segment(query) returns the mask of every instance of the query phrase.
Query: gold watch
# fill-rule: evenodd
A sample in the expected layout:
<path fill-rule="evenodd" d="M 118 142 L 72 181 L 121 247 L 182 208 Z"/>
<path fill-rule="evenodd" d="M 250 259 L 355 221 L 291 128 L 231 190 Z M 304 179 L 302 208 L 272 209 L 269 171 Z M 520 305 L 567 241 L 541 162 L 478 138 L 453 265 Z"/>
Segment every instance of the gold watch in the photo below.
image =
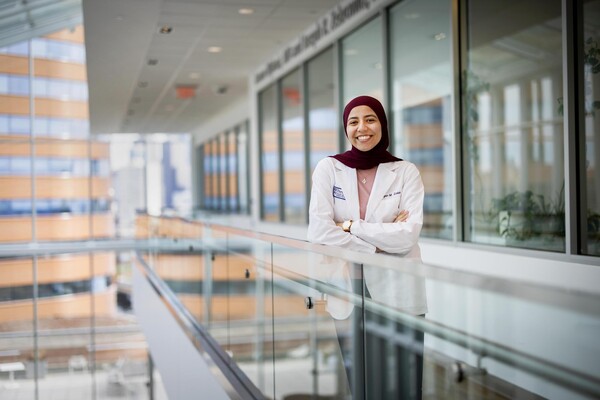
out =
<path fill-rule="evenodd" d="M 350 232 L 353 221 L 351 220 L 347 220 L 342 223 L 342 229 L 346 232 Z"/>

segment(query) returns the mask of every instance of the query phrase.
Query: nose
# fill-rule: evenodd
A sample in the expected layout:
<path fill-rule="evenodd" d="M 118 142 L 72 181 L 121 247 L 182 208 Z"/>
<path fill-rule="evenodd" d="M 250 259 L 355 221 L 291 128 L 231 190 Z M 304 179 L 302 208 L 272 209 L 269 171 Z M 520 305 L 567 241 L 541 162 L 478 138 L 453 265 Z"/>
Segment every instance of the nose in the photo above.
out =
<path fill-rule="evenodd" d="M 357 130 L 359 131 L 363 131 L 366 127 L 366 125 L 364 121 L 359 121 L 358 125 L 358 129 Z"/>

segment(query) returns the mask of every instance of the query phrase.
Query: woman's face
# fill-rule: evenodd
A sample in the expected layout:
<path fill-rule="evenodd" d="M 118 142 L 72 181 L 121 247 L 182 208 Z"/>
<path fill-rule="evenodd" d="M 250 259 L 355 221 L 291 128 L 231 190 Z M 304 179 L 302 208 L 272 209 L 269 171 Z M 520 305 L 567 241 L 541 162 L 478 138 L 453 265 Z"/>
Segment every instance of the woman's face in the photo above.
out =
<path fill-rule="evenodd" d="M 346 130 L 349 141 L 354 147 L 361 151 L 368 151 L 375 147 L 382 137 L 382 130 L 380 121 L 374 111 L 369 107 L 365 105 L 354 107 L 349 114 L 347 122 Z"/>

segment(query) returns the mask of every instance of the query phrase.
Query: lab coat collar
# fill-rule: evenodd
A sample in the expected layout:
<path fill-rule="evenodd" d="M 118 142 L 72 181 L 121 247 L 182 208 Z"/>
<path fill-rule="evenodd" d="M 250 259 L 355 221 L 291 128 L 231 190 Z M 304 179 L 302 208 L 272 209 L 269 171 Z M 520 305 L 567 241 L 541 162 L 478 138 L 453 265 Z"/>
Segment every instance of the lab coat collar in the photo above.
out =
<path fill-rule="evenodd" d="M 365 217 L 365 221 L 368 221 L 383 199 L 396 179 L 396 171 L 400 166 L 400 162 L 391 162 L 379 164 L 376 175 L 367 206 Z M 348 202 L 348 205 L 352 205 L 350 210 L 353 220 L 360 220 L 360 206 L 358 197 L 357 178 L 356 169 L 347 167 L 337 160 L 334 160 L 334 165 L 337 171 L 344 175 L 344 182 L 343 189 L 346 189 L 346 185 L 348 190 L 344 190 L 344 194 Z"/>

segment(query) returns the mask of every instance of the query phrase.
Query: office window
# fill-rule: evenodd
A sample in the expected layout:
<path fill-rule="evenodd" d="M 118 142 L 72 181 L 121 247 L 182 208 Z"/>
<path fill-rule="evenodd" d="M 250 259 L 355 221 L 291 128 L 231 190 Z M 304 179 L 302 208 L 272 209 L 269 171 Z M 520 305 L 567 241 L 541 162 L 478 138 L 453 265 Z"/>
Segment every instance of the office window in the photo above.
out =
<path fill-rule="evenodd" d="M 586 177 L 586 218 L 587 224 L 584 228 L 583 243 L 583 254 L 600 256 L 600 172 L 597 168 L 600 164 L 600 33 L 598 21 L 600 21 L 600 0 L 583 2 L 584 24 L 583 47 L 584 51 L 583 62 L 584 95 L 585 119 L 584 130 L 580 131 L 585 148 L 585 171 L 579 175 Z"/>
<path fill-rule="evenodd" d="M 249 159 L 250 149 L 249 144 L 248 121 L 247 121 L 239 125 L 238 129 L 237 142 L 238 185 L 239 197 L 239 208 L 241 213 L 250 213 L 250 177 L 249 168 L 250 170 Z"/>
<path fill-rule="evenodd" d="M 261 219 L 268 221 L 280 221 L 279 213 L 281 205 L 279 199 L 280 184 L 279 183 L 279 153 L 278 130 L 277 99 L 276 84 L 273 84 L 259 94 L 259 120 L 261 172 Z"/>
<path fill-rule="evenodd" d="M 414 163 L 421 173 L 425 189 L 423 236 L 452 239 L 453 216 L 452 212 L 454 185 L 452 174 L 452 85 L 453 81 L 451 59 L 450 0 L 423 0 L 415 2 L 403 2 L 390 9 L 390 62 L 391 74 L 390 89 L 391 111 L 388 116 L 391 122 L 394 147 L 393 152 L 396 156 Z M 435 35 L 422 35 L 423 28 L 435 33 Z"/>
<path fill-rule="evenodd" d="M 228 150 L 227 154 L 228 174 L 228 209 L 234 212 L 238 212 L 238 173 L 237 162 L 238 164 L 237 155 L 237 136 L 236 129 L 231 129 L 226 135 Z"/>
<path fill-rule="evenodd" d="M 341 42 L 342 56 L 342 75 L 343 79 L 342 86 L 343 103 L 345 104 L 354 97 L 361 95 L 369 95 L 382 100 L 383 92 L 383 55 L 382 24 L 381 17 L 377 17 L 352 33 L 344 38 Z"/>
<path fill-rule="evenodd" d="M 538 1 L 526 0 L 518 2 L 487 2 L 469 1 L 467 9 L 467 53 L 464 73 L 463 114 L 466 154 L 469 164 L 469 174 L 465 178 L 466 187 L 465 195 L 469 204 L 466 217 L 469 228 L 467 239 L 474 242 L 553 251 L 565 251 L 564 199 L 564 178 L 562 94 L 562 21 L 560 0 L 549 0 L 541 7 Z"/>
<path fill-rule="evenodd" d="M 306 222 L 305 169 L 304 138 L 304 123 L 302 101 L 301 77 L 300 70 L 296 69 L 282 79 L 281 86 L 282 117 L 283 173 L 284 212 L 284 222 L 301 224 Z"/>
<path fill-rule="evenodd" d="M 229 153 L 226 132 L 223 132 L 217 137 L 219 149 L 218 161 L 219 173 L 219 209 L 222 211 L 228 211 L 228 189 L 228 167 L 227 158 Z"/>
<path fill-rule="evenodd" d="M 322 159 L 331 155 L 338 153 L 338 137 L 337 128 L 340 117 L 336 111 L 335 103 L 334 67 L 333 50 L 334 49 L 330 48 L 325 51 L 307 63 L 308 77 L 307 87 L 308 89 L 307 97 L 308 103 L 308 124 L 310 148 L 309 157 L 310 171 L 311 175 L 317 163 Z"/>

